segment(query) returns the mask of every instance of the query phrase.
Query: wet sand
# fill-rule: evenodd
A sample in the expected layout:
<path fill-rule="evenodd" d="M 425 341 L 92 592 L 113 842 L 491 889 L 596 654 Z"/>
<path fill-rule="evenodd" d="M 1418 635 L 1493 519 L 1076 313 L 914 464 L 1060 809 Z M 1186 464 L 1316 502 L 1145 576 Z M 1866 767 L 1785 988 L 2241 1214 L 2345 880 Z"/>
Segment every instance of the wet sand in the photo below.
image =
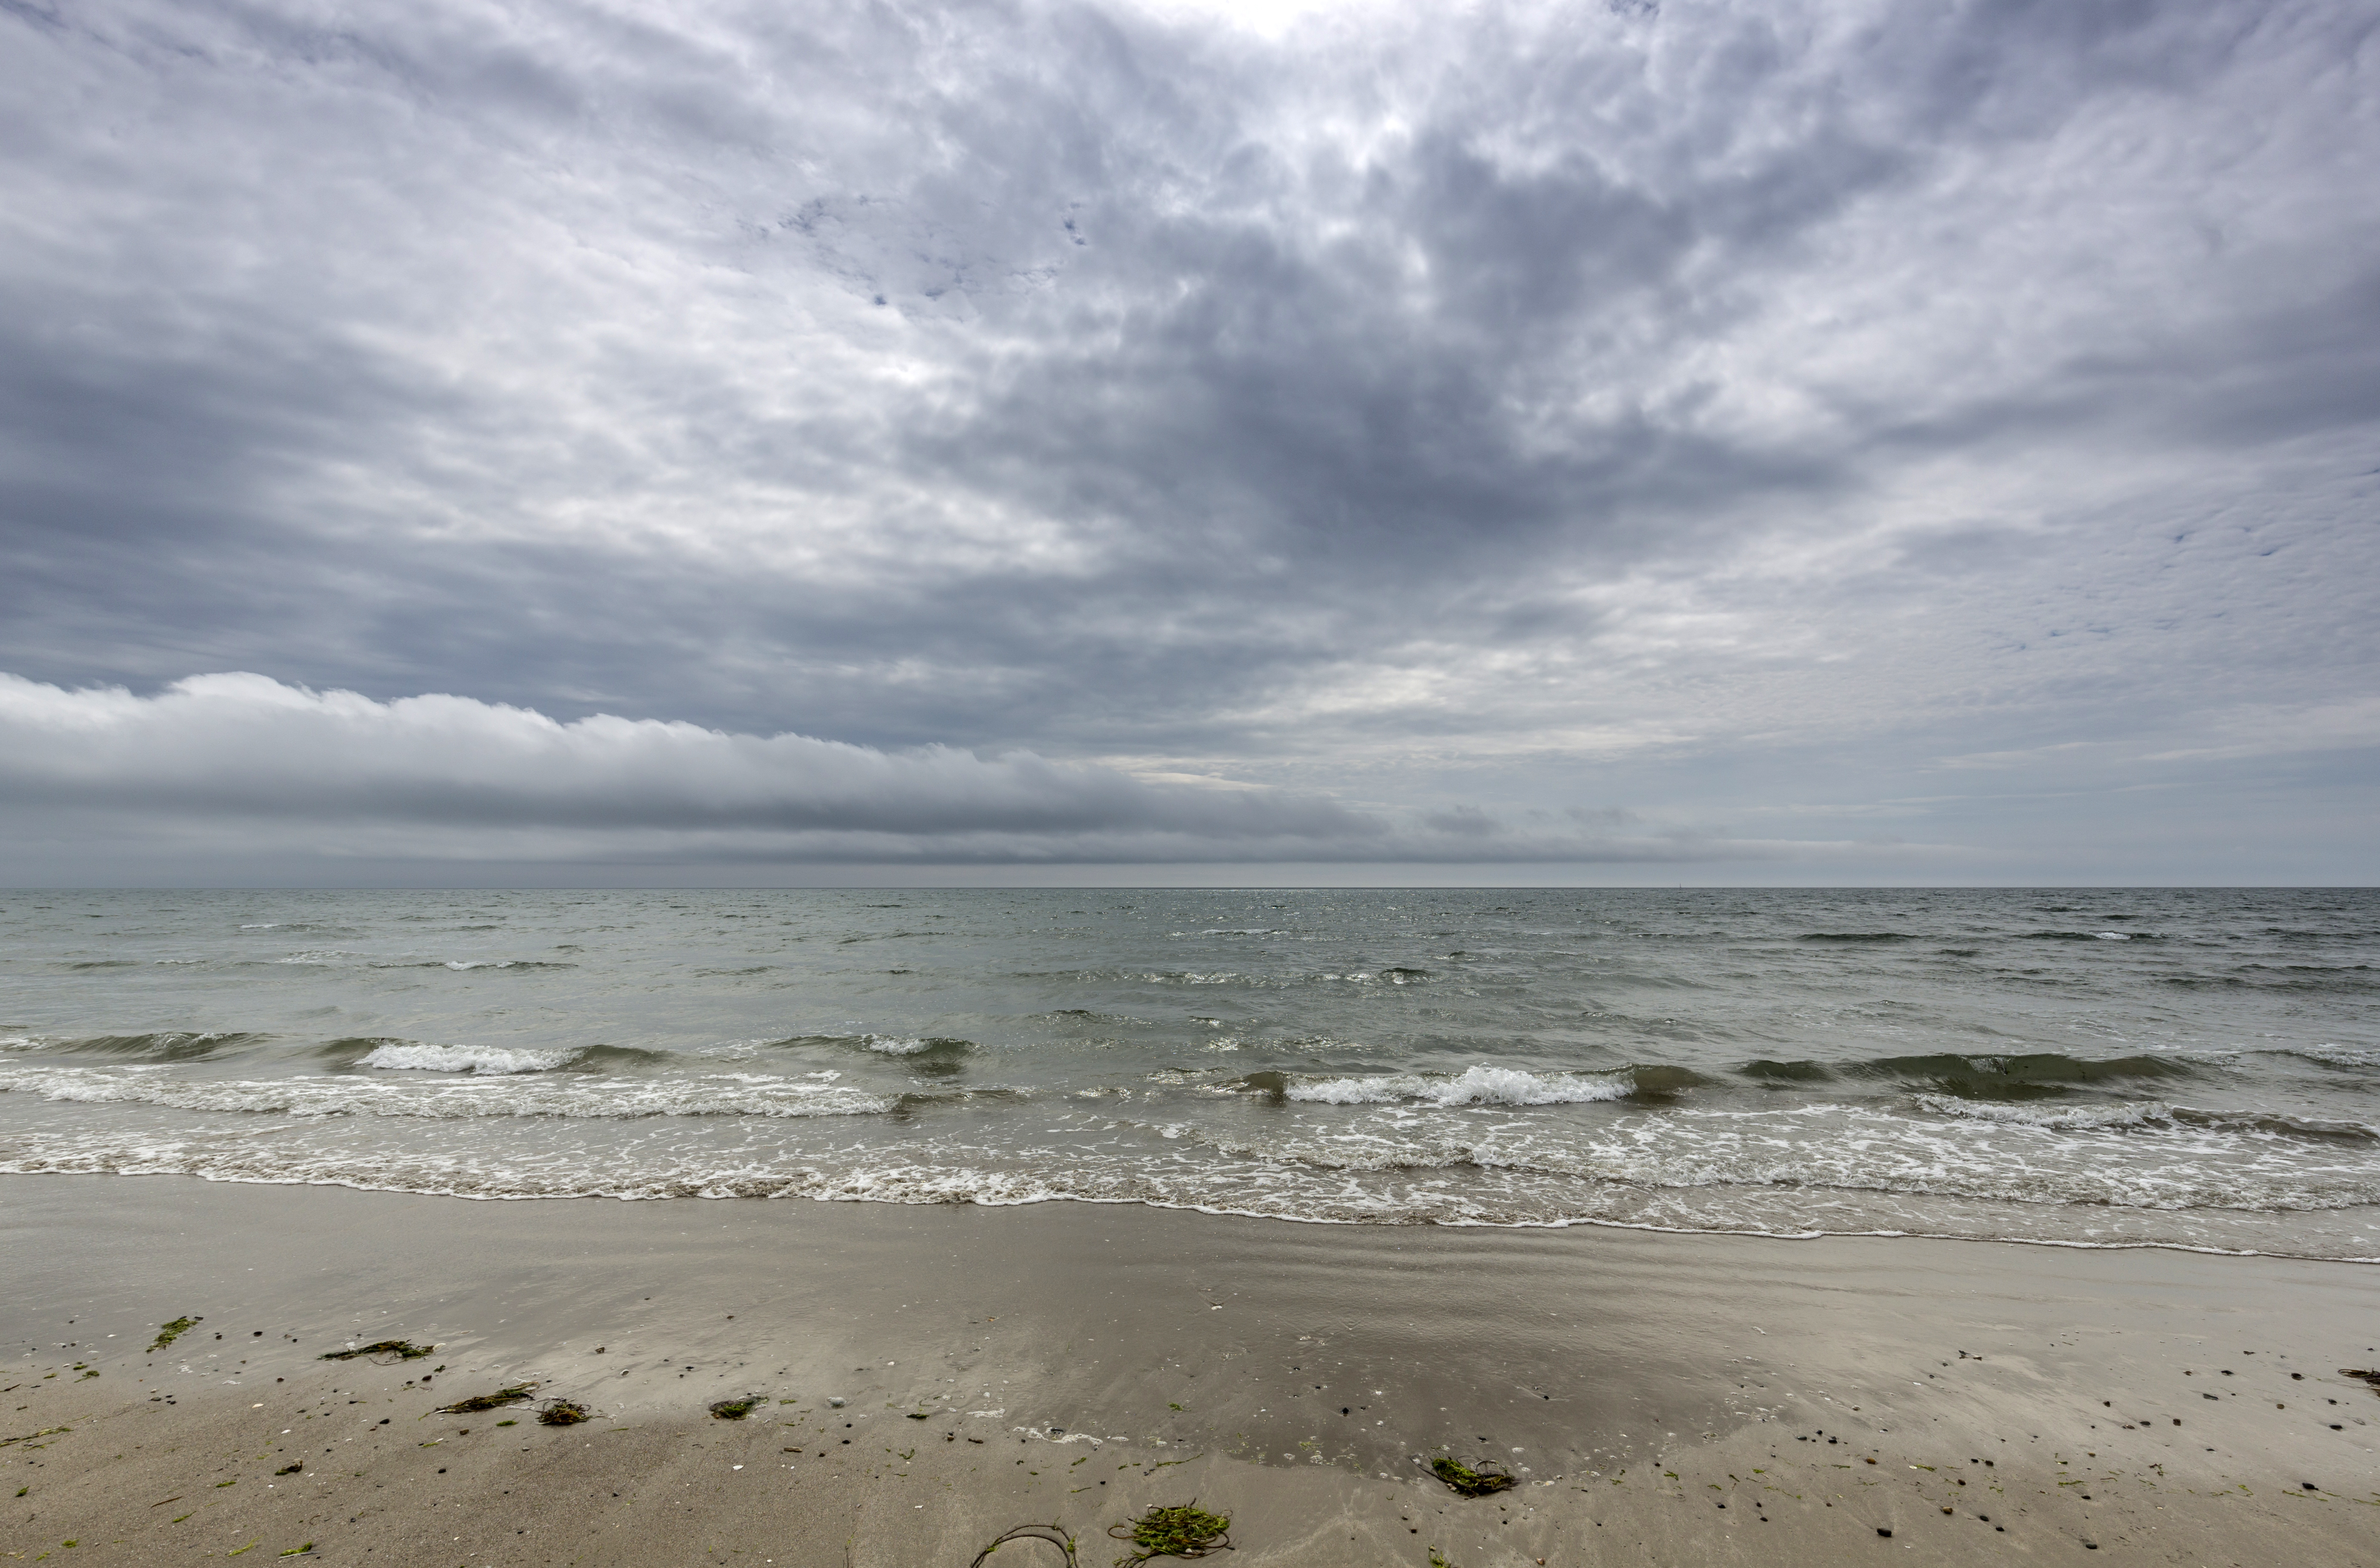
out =
<path fill-rule="evenodd" d="M 2355 1265 L 1891 1239 L 1786 1241 L 1585 1229 L 1559 1232 L 1304 1226 L 1102 1205 L 997 1209 L 793 1202 L 471 1202 L 318 1188 L 211 1185 L 171 1177 L 0 1179 L 1 1345 L 0 1550 L 18 1558 L 140 1562 L 299 1553 L 384 1563 L 735 1562 L 957 1565 L 1011 1525 L 1058 1520 L 1080 1538 L 1086 1566 L 1123 1553 L 1103 1530 L 1150 1503 L 1189 1501 L 1233 1516 L 1234 1561 L 1249 1564 L 1519 1563 L 1842 1562 L 1847 1553 L 1915 1553 L 1900 1560 L 2380 1563 L 2380 1396 L 2338 1368 L 2380 1366 L 2380 1271 Z M 543 1427 L 530 1406 L 444 1416 L 438 1405 L 524 1380 L 598 1412 L 583 1426 Z M 1520 1485 L 1490 1498 L 1459 1499 L 1420 1467 L 1438 1453 L 1510 1466 Z M 322 1362 L 322 1352 L 395 1336 L 438 1347 L 417 1363 Z M 743 1421 L 713 1419 L 709 1404 L 736 1394 L 764 1399 Z M 168 1350 L 146 1351 L 161 1322 L 202 1319 Z M 1002 1562 L 1058 1564 L 1055 1548 L 1020 1543 Z"/>

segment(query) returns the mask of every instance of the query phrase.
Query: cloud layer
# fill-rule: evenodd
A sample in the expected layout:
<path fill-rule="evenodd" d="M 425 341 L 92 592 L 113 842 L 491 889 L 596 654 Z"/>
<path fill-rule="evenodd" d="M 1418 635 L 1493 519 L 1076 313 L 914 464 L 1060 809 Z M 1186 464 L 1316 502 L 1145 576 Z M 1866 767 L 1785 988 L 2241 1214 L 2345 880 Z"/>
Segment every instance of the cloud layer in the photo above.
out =
<path fill-rule="evenodd" d="M 2337 864 L 2379 737 L 2372 450 L 2380 429 L 2380 120 L 2368 8 L 2333 4 L 1671 4 L 1323 8 L 1266 30 L 1123 4 L 11 6 L 0 13 L 0 664 L 64 702 L 212 716 L 234 749 L 261 715 L 342 705 L 483 738 L 433 781 L 394 741 L 379 784 L 321 752 L 288 772 L 445 854 L 465 820 L 605 833 L 769 833 L 785 855 L 1427 857 L 1491 841 L 1560 855 L 1581 814 L 1626 808 L 1652 843 L 1950 845 L 1925 874 L 2303 875 Z M 90 788 L 132 820 L 198 800 L 135 769 Z M 249 699 L 236 723 L 219 675 L 362 695 Z M 1133 780 L 1219 774 L 1269 787 L 1187 792 Z"/>
<path fill-rule="evenodd" d="M 378 702 L 352 692 L 303 690 L 250 674 L 188 678 L 150 698 L 117 687 L 72 691 L 0 675 L 0 806 L 17 827 L 139 822 L 148 847 L 198 839 L 247 854 L 285 855 L 295 844 L 334 857 L 392 854 L 504 861 L 1216 861 L 1256 859 L 1692 861 L 1765 848 L 1614 834 L 1625 818 L 1576 816 L 1517 837 L 1476 810 L 1435 813 L 1401 824 L 1318 797 L 1196 779 L 1148 782 L 1094 765 L 1053 763 L 1027 753 L 990 760 L 944 747 L 897 753 L 792 735 L 759 736 L 601 714 L 565 723 L 530 711 L 444 695 Z"/>

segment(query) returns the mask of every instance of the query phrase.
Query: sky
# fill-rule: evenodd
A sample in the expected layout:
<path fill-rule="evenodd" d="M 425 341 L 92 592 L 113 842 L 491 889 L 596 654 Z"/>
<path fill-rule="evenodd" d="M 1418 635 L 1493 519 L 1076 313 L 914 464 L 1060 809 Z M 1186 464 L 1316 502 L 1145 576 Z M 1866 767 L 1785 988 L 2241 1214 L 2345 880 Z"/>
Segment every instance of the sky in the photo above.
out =
<path fill-rule="evenodd" d="M 2290 0 L 1599 0 L 1585 4 L 352 3 L 321 0 L 0 0 L 0 884 L 740 885 L 924 882 L 1905 884 L 2373 883 L 2380 868 L 2380 7 Z"/>

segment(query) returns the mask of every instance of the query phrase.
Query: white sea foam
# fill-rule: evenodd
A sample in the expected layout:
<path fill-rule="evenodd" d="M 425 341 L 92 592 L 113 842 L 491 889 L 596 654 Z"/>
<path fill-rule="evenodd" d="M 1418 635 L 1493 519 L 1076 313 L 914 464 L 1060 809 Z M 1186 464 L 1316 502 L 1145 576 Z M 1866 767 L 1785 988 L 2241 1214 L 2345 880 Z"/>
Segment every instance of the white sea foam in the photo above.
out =
<path fill-rule="evenodd" d="M 898 1056 L 919 1054 L 932 1049 L 933 1042 L 923 1039 L 876 1035 L 863 1036 L 863 1043 L 868 1050 L 884 1054 Z"/>
<path fill-rule="evenodd" d="M 2064 1131 L 2117 1129 L 2172 1123 L 2175 1108 L 2158 1101 L 2132 1101 L 2072 1104 L 2015 1103 L 1970 1100 L 1949 1096 L 1919 1093 L 1915 1102 L 1937 1114 L 2005 1124 Z"/>
<path fill-rule="evenodd" d="M 612 1079 L 582 1075 L 507 1074 L 413 1083 L 341 1075 L 255 1081 L 181 1078 L 162 1066 L 107 1069 L 0 1067 L 0 1093 L 22 1093 L 62 1102 L 142 1104 L 190 1111 L 278 1113 L 304 1117 L 351 1115 L 444 1120 L 507 1117 L 625 1118 L 662 1116 L 750 1116 L 778 1118 L 873 1114 L 894 1109 L 892 1098 L 827 1085 L 761 1075 L 721 1074 L 651 1079 Z"/>
<path fill-rule="evenodd" d="M 759 1137 L 729 1123 L 678 1121 L 627 1127 L 554 1121 L 528 1124 L 497 1141 L 458 1122 L 352 1129 L 303 1122 L 267 1140 L 230 1128 L 79 1121 L 12 1137 L 0 1149 L 0 1172 L 186 1173 L 217 1181 L 318 1183 L 486 1198 L 565 1197 L 766 1198 L 1002 1206 L 1060 1200 L 1126 1202 L 1304 1222 L 1546 1226 L 1588 1223 L 1662 1230 L 1978 1236 L 2087 1246 L 2157 1245 L 2370 1259 L 2380 1248 L 2372 1170 L 2312 1167 L 2266 1149 L 2235 1170 L 2137 1186 L 2087 1147 L 2055 1168 L 2041 1161 L 2065 1134 L 1970 1124 L 1911 1146 L 1866 1114 L 1838 1106 L 1806 1129 L 1823 1141 L 1808 1146 L 1774 1112 L 1645 1119 L 1626 1136 L 1514 1141 L 1504 1135 L 1532 1124 L 1420 1112 L 1439 1128 L 1499 1134 L 1409 1145 L 1399 1158 L 1333 1159 L 1328 1147 L 1283 1145 L 1255 1153 L 1184 1136 L 1150 1149 L 1089 1147 L 1075 1134 L 1115 1126 L 1111 1115 L 1085 1107 L 1038 1140 L 992 1146 L 941 1136 L 884 1146 L 820 1124 L 785 1124 Z M 1977 1142 L 2013 1134 L 2029 1145 Z"/>
<path fill-rule="evenodd" d="M 531 1050 L 488 1047 L 387 1042 L 380 1045 L 358 1060 L 358 1065 L 386 1069 L 494 1075 L 543 1072 L 562 1067 L 578 1053 L 576 1049 Z"/>
<path fill-rule="evenodd" d="M 1354 1076 L 1294 1083 L 1283 1092 L 1292 1100 L 1336 1104 L 1416 1102 L 1448 1108 L 1470 1105 L 1532 1105 L 1592 1102 L 1622 1099 L 1633 1091 L 1634 1082 L 1625 1074 L 1538 1073 L 1475 1064 L 1463 1074 L 1451 1077 L 1410 1074 Z"/>

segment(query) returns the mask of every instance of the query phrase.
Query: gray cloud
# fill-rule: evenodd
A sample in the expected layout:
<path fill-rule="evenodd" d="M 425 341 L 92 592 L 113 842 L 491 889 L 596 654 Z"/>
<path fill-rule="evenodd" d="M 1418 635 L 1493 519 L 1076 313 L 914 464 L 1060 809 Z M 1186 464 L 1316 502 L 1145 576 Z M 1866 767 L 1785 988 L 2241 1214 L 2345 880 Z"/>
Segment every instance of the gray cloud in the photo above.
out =
<path fill-rule="evenodd" d="M 119 688 L 74 691 L 0 675 L 0 800 L 32 807 L 110 808 L 293 821 L 590 829 L 822 831 L 893 834 L 1098 833 L 1133 830 L 1236 840 L 1359 838 L 1378 827 L 1324 800 L 1254 791 L 1150 787 L 1107 768 L 1051 763 L 1028 754 L 989 760 L 942 747 L 899 754 L 792 735 L 753 737 L 686 724 L 599 715 L 563 724 L 533 711 L 441 695 L 382 703 L 347 692 L 316 693 L 247 674 L 188 678 L 148 699 Z"/>
<path fill-rule="evenodd" d="M 1650 855 L 1693 833 L 1757 858 L 1742 825 L 1771 812 L 1815 843 L 1856 843 L 1879 801 L 1926 798 L 1935 758 L 2105 741 L 2119 753 L 2073 812 L 2137 816 L 2107 792 L 2297 753 L 2234 714 L 2272 700 L 2342 711 L 2374 667 L 2369 457 L 2380 394 L 2380 214 L 2364 12 L 2344 5 L 1512 6 L 1322 12 L 1274 36 L 1116 5 L 692 6 L 652 17 L 560 3 L 512 9 L 115 1 L 0 11 L 0 667 L 69 688 L 237 668 L 385 703 L 443 690 L 571 721 L 603 714 L 953 757 L 1026 751 L 1124 790 L 1015 795 L 992 762 L 905 819 L 718 823 L 690 781 L 670 822 L 626 819 L 616 789 L 515 808 L 557 832 L 875 833 L 769 851 L 837 856 L 1372 857 Z M 2006 856 L 2043 833 L 2029 808 L 1931 805 L 1908 835 Z M 1640 841 L 1533 834 L 1530 815 L 1623 799 L 1645 815 Z M 1220 772 L 1281 787 L 1234 805 L 1130 785 L 1130 772 Z"/>
<path fill-rule="evenodd" d="M 942 747 L 896 753 L 792 735 L 756 737 L 674 723 L 597 715 L 565 723 L 530 711 L 437 694 L 382 703 L 350 692 L 305 690 L 250 674 L 187 678 L 149 698 L 116 687 L 71 690 L 0 675 L 0 808 L 17 827 L 94 846 L 137 821 L 150 842 L 205 840 L 245 852 L 285 853 L 294 836 L 320 854 L 615 862 L 1237 860 L 1256 857 L 1328 860 L 1582 859 L 1625 863 L 1709 859 L 1714 847 L 1682 838 L 1581 836 L 1574 826 L 1513 837 L 1476 810 L 1436 814 L 1405 825 L 1323 798 L 1187 776 L 1144 782 L 1110 769 L 1018 754 L 990 759 Z M 1734 845 L 1726 853 L 1774 855 L 1780 845 Z"/>

